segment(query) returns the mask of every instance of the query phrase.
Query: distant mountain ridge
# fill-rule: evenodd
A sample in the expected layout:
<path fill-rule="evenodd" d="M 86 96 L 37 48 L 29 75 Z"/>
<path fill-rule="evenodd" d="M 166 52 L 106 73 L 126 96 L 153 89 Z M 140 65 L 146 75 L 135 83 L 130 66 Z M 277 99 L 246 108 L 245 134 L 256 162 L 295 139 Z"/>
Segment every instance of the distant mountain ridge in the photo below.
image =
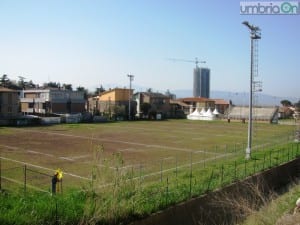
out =
<path fill-rule="evenodd" d="M 210 96 L 211 94 L 210 98 L 217 99 L 223 99 L 228 101 L 231 100 L 233 104 L 245 106 L 249 104 L 249 93 L 243 92 L 236 92 L 216 91 L 211 91 Z M 288 100 L 293 103 L 297 103 L 300 99 L 300 95 L 297 99 L 297 97 L 288 97 L 274 96 L 266 94 L 260 93 L 255 93 L 255 97 L 253 99 L 253 105 L 262 106 L 279 106 L 281 105 L 280 101 L 284 100 Z M 171 92 L 176 95 L 177 98 L 191 97 L 194 95 L 193 94 L 192 90 L 172 90 Z"/>

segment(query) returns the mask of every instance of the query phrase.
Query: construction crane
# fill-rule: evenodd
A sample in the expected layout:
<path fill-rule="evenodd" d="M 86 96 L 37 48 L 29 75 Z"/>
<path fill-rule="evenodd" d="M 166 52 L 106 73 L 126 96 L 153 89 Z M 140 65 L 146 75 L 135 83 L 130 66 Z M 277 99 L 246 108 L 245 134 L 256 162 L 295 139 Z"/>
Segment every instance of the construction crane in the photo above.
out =
<path fill-rule="evenodd" d="M 206 61 L 199 61 L 197 57 L 196 56 L 195 60 L 188 60 L 184 59 L 172 58 L 168 58 L 166 59 L 174 62 L 178 61 L 185 62 L 191 62 L 196 64 L 196 68 L 198 68 L 198 64 L 201 63 L 206 63 Z"/>

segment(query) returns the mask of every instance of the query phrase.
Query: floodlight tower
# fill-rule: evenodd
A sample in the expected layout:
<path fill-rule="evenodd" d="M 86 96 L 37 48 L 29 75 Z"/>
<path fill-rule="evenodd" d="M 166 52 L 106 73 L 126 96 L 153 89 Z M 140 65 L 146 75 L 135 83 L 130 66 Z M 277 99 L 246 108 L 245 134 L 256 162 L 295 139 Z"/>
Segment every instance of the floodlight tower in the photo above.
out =
<path fill-rule="evenodd" d="M 251 51 L 250 74 L 250 81 L 249 100 L 249 111 L 248 130 L 248 141 L 246 151 L 246 159 L 250 159 L 251 157 L 252 137 L 252 115 L 253 95 L 253 83 L 254 63 L 254 41 L 260 39 L 261 39 L 261 37 L 260 28 L 256 26 L 250 25 L 248 21 L 244 21 L 242 24 L 249 28 L 250 32 L 251 47 Z"/>
<path fill-rule="evenodd" d="M 127 75 L 129 78 L 130 85 L 129 94 L 129 102 L 128 107 L 129 105 L 128 112 L 128 117 L 130 121 L 131 119 L 131 84 L 134 78 L 134 75 L 130 74 L 127 74 Z"/>

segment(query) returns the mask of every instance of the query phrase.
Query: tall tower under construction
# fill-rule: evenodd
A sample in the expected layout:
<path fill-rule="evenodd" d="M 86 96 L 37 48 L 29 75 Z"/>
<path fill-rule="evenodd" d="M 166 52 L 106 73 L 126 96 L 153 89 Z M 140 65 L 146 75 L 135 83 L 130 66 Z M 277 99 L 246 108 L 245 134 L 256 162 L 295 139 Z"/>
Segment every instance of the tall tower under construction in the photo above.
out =
<path fill-rule="evenodd" d="M 210 96 L 210 69 L 206 68 L 202 68 L 197 66 L 196 67 L 194 70 L 193 90 L 193 96 L 196 97 L 202 97 L 209 98 Z"/>

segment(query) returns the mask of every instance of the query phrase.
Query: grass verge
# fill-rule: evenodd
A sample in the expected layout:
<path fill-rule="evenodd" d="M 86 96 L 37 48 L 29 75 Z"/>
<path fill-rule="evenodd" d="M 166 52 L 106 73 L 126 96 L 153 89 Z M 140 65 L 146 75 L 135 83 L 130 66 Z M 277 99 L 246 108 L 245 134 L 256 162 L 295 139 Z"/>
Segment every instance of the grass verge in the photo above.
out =
<path fill-rule="evenodd" d="M 0 220 L 0 224 L 120 224 L 124 224 L 137 218 L 144 217 L 152 213 L 166 208 L 175 204 L 216 189 L 231 183 L 237 180 L 241 180 L 253 174 L 289 161 L 299 156 L 300 153 L 299 144 L 291 143 L 287 143 L 275 147 L 258 150 L 252 153 L 252 160 L 245 160 L 244 155 L 238 154 L 233 154 L 225 159 L 217 161 L 213 164 L 209 164 L 203 167 L 203 164 L 195 165 L 191 163 L 190 168 L 182 168 L 171 171 L 163 175 L 159 181 L 155 180 L 144 182 L 145 177 L 141 175 L 137 177 L 131 170 L 123 170 L 124 166 L 124 161 L 120 153 L 113 154 L 108 157 L 104 152 L 103 146 L 99 146 L 94 149 L 94 156 L 92 182 L 81 190 L 71 190 L 61 195 L 52 196 L 48 194 L 36 192 L 20 192 L 12 193 L 2 192 L 1 197 Z M 114 165 L 115 169 L 112 172 L 109 165 Z"/>

